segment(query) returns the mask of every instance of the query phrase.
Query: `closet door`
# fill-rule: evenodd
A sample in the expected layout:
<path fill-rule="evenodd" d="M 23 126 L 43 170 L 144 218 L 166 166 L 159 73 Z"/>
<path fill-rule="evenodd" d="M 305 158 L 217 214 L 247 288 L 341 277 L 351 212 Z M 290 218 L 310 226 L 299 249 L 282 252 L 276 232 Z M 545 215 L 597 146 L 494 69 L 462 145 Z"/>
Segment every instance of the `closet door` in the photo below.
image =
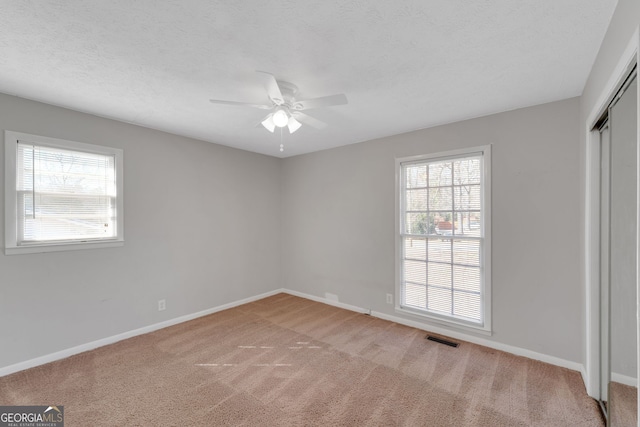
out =
<path fill-rule="evenodd" d="M 637 123 L 638 119 L 636 78 L 634 77 L 609 109 L 610 169 L 609 196 L 609 284 L 608 294 L 609 316 L 609 369 L 608 405 L 609 426 L 637 426 L 637 420 L 637 233 L 637 181 L 638 177 L 637 158 Z"/>

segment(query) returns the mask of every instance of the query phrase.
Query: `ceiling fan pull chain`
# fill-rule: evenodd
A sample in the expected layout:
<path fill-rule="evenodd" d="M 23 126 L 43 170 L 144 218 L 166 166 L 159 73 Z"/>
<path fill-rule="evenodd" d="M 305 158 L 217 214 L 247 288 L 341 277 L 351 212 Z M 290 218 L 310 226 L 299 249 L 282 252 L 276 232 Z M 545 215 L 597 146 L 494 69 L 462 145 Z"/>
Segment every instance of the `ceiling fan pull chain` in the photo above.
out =
<path fill-rule="evenodd" d="M 284 151 L 284 147 L 282 141 L 283 137 L 283 133 L 282 129 L 283 129 L 281 126 L 280 131 L 280 137 L 281 141 L 280 148 L 280 152 L 283 152 Z"/>

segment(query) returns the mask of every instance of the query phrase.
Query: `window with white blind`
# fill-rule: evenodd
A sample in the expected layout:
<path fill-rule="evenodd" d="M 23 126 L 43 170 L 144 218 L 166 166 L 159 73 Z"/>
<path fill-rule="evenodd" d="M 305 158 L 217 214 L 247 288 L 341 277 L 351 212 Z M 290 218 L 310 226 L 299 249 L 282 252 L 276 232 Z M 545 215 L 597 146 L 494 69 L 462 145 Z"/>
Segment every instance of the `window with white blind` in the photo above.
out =
<path fill-rule="evenodd" d="M 398 310 L 430 317 L 440 321 L 490 332 L 490 146 L 475 148 L 398 160 L 397 167 L 399 181 L 398 250 L 399 273 L 397 294 Z"/>
<path fill-rule="evenodd" d="M 121 245 L 123 241 L 122 158 L 122 150 L 76 142 L 6 131 L 5 136 L 5 254 L 41 252 Z"/>

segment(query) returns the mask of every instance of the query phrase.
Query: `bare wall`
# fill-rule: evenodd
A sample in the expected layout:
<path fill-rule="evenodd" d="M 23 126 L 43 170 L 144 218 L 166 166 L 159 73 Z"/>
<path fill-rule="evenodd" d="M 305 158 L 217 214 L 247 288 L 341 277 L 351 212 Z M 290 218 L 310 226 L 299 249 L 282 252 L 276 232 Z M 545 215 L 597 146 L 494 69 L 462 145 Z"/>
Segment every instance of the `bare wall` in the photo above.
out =
<path fill-rule="evenodd" d="M 186 138 L 0 94 L 0 129 L 17 131 L 124 149 L 125 247 L 9 256 L 0 253 L 0 367 L 6 366 L 187 314 L 193 313 L 280 288 L 280 181 L 280 164 L 278 159 Z M 4 150 L 0 150 L 0 185 L 4 189 Z M 167 311 L 157 312 L 157 300 L 165 298 Z M 0 224 L 4 224 L 4 209 L 0 213 Z"/>
<path fill-rule="evenodd" d="M 582 364 L 583 305 L 581 299 L 580 267 L 579 148 L 579 99 L 574 99 L 522 109 L 300 156 L 284 159 L 282 173 L 282 254 L 284 287 L 324 298 L 326 292 L 336 294 L 342 302 L 401 317 L 385 300 L 385 294 L 394 292 L 395 279 L 394 228 L 395 204 L 395 158 L 492 144 L 493 336 L 488 339 Z"/>

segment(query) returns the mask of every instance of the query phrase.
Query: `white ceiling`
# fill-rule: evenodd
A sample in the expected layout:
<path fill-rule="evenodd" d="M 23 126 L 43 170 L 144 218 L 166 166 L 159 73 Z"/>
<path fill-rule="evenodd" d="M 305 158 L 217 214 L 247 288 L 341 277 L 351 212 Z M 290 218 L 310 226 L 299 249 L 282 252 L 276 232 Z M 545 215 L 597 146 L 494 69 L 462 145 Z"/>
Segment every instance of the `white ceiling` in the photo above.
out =
<path fill-rule="evenodd" d="M 617 0 L 407 0 L 394 2 L 387 0 L 272 0 L 268 1 L 174 0 L 64 0 L 3 0 L 0 4 L 0 92 L 23 97 L 186 136 L 279 157 L 285 157 L 358 142 L 526 106 L 535 105 L 580 95 L 615 7 Z M 280 135 L 255 126 L 266 113 L 262 110 L 208 103 L 210 98 L 260 103 L 267 102 L 266 94 L 254 70 L 263 70 L 299 86 L 299 99 L 345 92 L 350 104 L 309 111 L 311 115 L 329 124 L 323 131 L 304 126 L 294 134 L 284 133 L 285 153 L 279 153 Z"/>

